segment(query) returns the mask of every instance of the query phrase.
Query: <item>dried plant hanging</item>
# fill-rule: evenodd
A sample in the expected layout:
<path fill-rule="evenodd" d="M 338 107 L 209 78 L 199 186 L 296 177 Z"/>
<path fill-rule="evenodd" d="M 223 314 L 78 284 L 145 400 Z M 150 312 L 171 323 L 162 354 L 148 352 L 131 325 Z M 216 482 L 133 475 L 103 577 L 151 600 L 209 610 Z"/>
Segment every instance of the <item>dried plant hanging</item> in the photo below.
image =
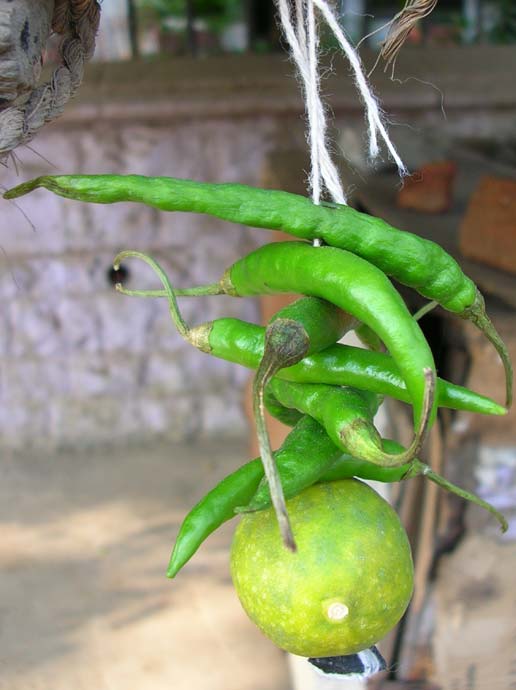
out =
<path fill-rule="evenodd" d="M 385 68 L 387 69 L 390 65 L 394 68 L 397 57 L 404 43 L 412 30 L 419 21 L 429 15 L 436 7 L 438 0 L 407 0 L 403 9 L 393 18 L 389 32 L 386 39 L 383 43 L 380 53 L 380 57 L 385 60 Z"/>
<path fill-rule="evenodd" d="M 76 92 L 82 80 L 85 62 L 92 57 L 95 47 L 95 40 L 100 18 L 100 6 L 98 0 L 56 0 L 51 18 L 51 27 L 46 28 L 63 37 L 60 46 L 60 64 L 54 71 L 49 81 L 38 86 L 34 85 L 20 98 L 5 99 L 0 105 L 0 163 L 18 146 L 28 143 L 43 125 L 59 117 L 68 101 Z M 5 21 L 14 23 L 20 20 L 20 8 L 9 2 L 4 11 Z M 13 52 L 13 60 L 17 62 L 19 47 L 13 43 L 4 47 L 2 58 L 6 65 L 8 51 Z M 36 14 L 34 9 L 35 21 L 44 21 L 44 16 Z M 26 19 L 27 31 L 31 31 L 29 21 Z M 0 73 L 2 70 L 2 62 L 0 62 Z M 48 36 L 44 36 L 43 44 Z M 42 29 L 37 27 L 32 30 Z"/>

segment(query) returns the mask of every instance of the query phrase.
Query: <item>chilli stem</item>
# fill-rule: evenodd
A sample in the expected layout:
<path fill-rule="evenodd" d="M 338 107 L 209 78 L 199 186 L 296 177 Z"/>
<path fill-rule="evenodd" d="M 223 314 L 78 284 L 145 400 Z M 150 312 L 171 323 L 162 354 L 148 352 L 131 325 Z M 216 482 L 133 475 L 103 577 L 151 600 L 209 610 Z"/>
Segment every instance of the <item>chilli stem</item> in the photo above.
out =
<path fill-rule="evenodd" d="M 123 294 L 131 296 L 152 297 L 158 296 L 158 291 L 160 296 L 165 296 L 168 300 L 170 314 L 181 336 L 190 342 L 190 329 L 184 320 L 179 309 L 176 298 L 176 292 L 172 286 L 167 275 L 161 266 L 153 259 L 147 255 L 137 251 L 127 250 L 119 253 L 115 258 L 113 262 L 113 269 L 118 270 L 122 261 L 127 258 L 138 258 L 148 264 L 155 272 L 164 287 L 163 291 L 128 290 L 119 283 L 116 286 L 117 291 Z"/>
<path fill-rule="evenodd" d="M 279 474 L 274 459 L 265 420 L 264 391 L 271 378 L 281 369 L 292 365 L 299 361 L 307 354 L 309 347 L 309 339 L 303 326 L 294 320 L 280 318 L 271 323 L 266 329 L 265 338 L 264 353 L 253 382 L 253 409 L 261 456 L 265 474 L 269 485 L 271 498 L 284 544 L 289 549 L 295 553 L 297 549 L 291 527 Z"/>
<path fill-rule="evenodd" d="M 477 291 L 477 296 L 473 305 L 464 311 L 461 315 L 470 321 L 481 330 L 496 349 L 504 367 L 506 382 L 506 407 L 511 408 L 513 397 L 513 368 L 509 353 L 505 344 L 491 321 L 486 313 L 484 300 L 481 294 Z"/>
<path fill-rule="evenodd" d="M 433 470 L 427 465 L 417 460 L 413 464 L 419 470 L 418 473 L 426 477 L 444 489 L 460 497 L 481 507 L 489 512 L 496 518 L 500 525 L 502 532 L 506 532 L 508 528 L 508 524 L 506 518 L 493 506 L 476 495 L 450 482 Z"/>
<path fill-rule="evenodd" d="M 436 301 L 430 301 L 416 312 L 414 313 L 413 318 L 416 321 L 418 321 L 424 317 L 428 313 L 438 306 L 439 303 Z"/>

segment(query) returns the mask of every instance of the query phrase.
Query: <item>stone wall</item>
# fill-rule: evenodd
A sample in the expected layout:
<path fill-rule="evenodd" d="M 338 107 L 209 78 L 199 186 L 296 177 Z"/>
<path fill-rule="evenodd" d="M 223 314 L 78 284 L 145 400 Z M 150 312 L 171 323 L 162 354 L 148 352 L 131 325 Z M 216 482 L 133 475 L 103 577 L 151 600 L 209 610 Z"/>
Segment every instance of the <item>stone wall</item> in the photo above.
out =
<path fill-rule="evenodd" d="M 1 201 L 0 303 L 1 307 L 0 352 L 1 360 L 0 427 L 4 448 L 78 446 L 159 435 L 178 440 L 217 433 L 243 433 L 246 424 L 240 400 L 248 373 L 237 367 L 205 356 L 184 343 L 172 326 L 163 301 L 123 297 L 114 292 L 107 275 L 114 255 L 123 248 L 141 249 L 160 259 L 177 285 L 185 286 L 215 280 L 232 261 L 265 239 L 264 233 L 188 214 L 167 214 L 135 205 L 94 206 L 67 201 L 40 190 L 15 204 Z M 279 149 L 304 146 L 302 110 L 295 82 L 289 78 L 290 67 L 283 58 L 221 60 L 169 64 L 92 65 L 80 97 L 59 122 L 42 131 L 31 148 L 18 152 L 18 161 L 0 174 L 5 187 L 43 173 L 134 173 L 260 184 L 268 153 Z M 463 121 L 468 137 L 480 123 L 482 132 L 500 130 L 500 117 L 507 124 L 515 114 L 505 102 L 496 110 L 497 98 L 475 104 L 466 101 L 467 85 L 458 79 L 463 91 L 452 89 L 446 126 L 453 135 Z M 440 96 L 431 88 L 411 83 L 401 97 L 400 85 L 391 85 L 385 94 L 386 104 L 399 120 L 419 125 L 442 121 Z M 363 115 L 352 86 L 344 79 L 326 88 L 335 95 L 333 107 L 346 148 L 360 147 Z M 226 315 L 249 319 L 257 318 L 257 305 L 253 301 L 216 297 L 182 301 L 185 319 L 192 324 Z M 129 287 L 143 287 L 157 284 L 148 268 L 137 261 L 129 263 Z"/>

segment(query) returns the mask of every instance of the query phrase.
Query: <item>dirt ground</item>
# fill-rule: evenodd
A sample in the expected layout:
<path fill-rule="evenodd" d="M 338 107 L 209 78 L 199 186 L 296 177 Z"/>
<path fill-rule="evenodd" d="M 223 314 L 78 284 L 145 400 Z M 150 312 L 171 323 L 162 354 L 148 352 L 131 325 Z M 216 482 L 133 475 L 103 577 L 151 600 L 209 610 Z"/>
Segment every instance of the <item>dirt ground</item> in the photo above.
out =
<path fill-rule="evenodd" d="M 233 526 L 229 525 L 214 534 L 174 582 L 166 579 L 165 572 L 173 540 L 184 514 L 216 480 L 233 469 L 247 456 L 244 442 L 220 442 L 216 444 L 138 447 L 71 454 L 3 458 L 0 467 L 0 690 L 118 690 L 122 687 L 149 690 L 286 690 L 289 686 L 285 657 L 246 619 L 232 588 L 229 572 L 228 552 Z"/>

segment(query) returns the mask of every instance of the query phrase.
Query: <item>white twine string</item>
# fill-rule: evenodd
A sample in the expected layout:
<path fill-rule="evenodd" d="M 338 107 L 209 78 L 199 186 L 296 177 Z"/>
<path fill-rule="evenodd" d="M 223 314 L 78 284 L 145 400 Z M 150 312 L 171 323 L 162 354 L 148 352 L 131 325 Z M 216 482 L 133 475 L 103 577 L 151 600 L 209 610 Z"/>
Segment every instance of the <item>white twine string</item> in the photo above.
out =
<path fill-rule="evenodd" d="M 296 11 L 297 29 L 297 34 L 299 37 L 300 45 L 306 47 L 305 15 L 305 0 L 295 0 Z"/>
<path fill-rule="evenodd" d="M 368 128 L 369 155 L 373 159 L 377 159 L 380 153 L 378 138 L 382 139 L 402 176 L 407 175 L 407 170 L 395 148 L 384 125 L 377 100 L 368 84 L 360 59 L 341 28 L 338 20 L 326 0 L 295 0 L 296 21 L 294 26 L 289 0 L 277 0 L 282 27 L 303 83 L 308 123 L 308 138 L 310 147 L 311 167 L 309 182 L 313 201 L 318 204 L 325 189 L 335 203 L 347 203 L 338 172 L 328 149 L 326 112 L 321 97 L 318 58 L 318 30 L 315 14 L 316 7 L 334 34 L 350 63 L 358 90 L 364 103 Z"/>
<path fill-rule="evenodd" d="M 293 22 L 288 0 L 278 0 L 278 8 L 283 29 L 293 57 L 303 82 L 308 120 L 308 135 L 311 159 L 310 185 L 312 199 L 319 204 L 324 186 L 335 203 L 346 204 L 345 197 L 337 170 L 328 151 L 326 116 L 320 95 L 318 68 L 318 37 L 312 0 L 296 0 L 296 29 Z"/>
<path fill-rule="evenodd" d="M 401 176 L 407 175 L 407 170 L 392 142 L 383 123 L 377 101 L 368 84 L 358 55 L 346 38 L 337 19 L 325 0 L 313 0 L 323 15 L 347 56 L 354 72 L 357 85 L 366 107 L 367 118 L 369 124 L 370 152 L 371 158 L 376 158 L 379 153 L 376 131 L 379 133 L 397 166 Z"/>
<path fill-rule="evenodd" d="M 318 77 L 318 48 L 317 33 L 313 3 L 309 1 L 307 7 L 307 29 L 308 44 L 307 48 L 308 64 L 308 83 L 306 95 L 307 99 L 307 109 L 310 125 L 311 160 L 312 160 L 311 175 L 312 197 L 315 204 L 320 203 L 321 191 L 321 179 L 323 175 L 321 168 L 321 158 L 320 153 L 324 146 L 325 142 L 321 143 L 320 139 L 324 134 L 325 129 L 324 114 L 320 97 L 320 89 Z"/>

